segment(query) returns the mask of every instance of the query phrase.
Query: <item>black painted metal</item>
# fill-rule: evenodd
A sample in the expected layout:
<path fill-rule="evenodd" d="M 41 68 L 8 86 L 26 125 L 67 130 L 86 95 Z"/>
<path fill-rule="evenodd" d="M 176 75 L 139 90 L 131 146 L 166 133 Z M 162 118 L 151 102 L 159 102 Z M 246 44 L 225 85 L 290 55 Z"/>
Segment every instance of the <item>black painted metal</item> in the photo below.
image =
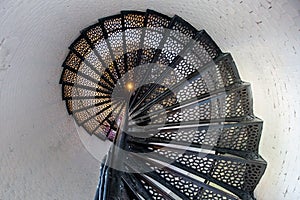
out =
<path fill-rule="evenodd" d="M 266 163 L 259 154 L 258 148 L 262 130 L 263 122 L 253 114 L 253 106 L 250 84 L 241 81 L 237 68 L 230 54 L 222 52 L 210 36 L 203 30 L 199 31 L 186 21 L 178 16 L 171 18 L 152 10 L 144 11 L 123 11 L 119 14 L 100 19 L 97 23 L 81 31 L 81 35 L 70 45 L 70 52 L 62 65 L 63 69 L 60 81 L 62 85 L 62 96 L 69 114 L 72 114 L 77 124 L 82 126 L 89 134 L 94 135 L 103 140 L 110 139 L 113 145 L 101 165 L 99 182 L 95 199 L 208 199 L 255 199 L 253 193 L 266 168 Z"/>

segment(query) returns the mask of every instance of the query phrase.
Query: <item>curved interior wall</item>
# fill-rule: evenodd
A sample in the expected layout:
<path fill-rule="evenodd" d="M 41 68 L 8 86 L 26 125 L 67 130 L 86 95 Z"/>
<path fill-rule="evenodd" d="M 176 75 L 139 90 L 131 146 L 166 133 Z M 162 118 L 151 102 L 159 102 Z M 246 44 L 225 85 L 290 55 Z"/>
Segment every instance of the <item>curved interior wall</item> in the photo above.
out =
<path fill-rule="evenodd" d="M 170 15 L 178 14 L 193 24 L 198 29 L 204 28 L 222 49 L 231 53 L 236 61 L 242 79 L 252 84 L 255 114 L 264 120 L 264 128 L 260 148 L 261 155 L 268 161 L 268 168 L 255 193 L 256 197 L 263 200 L 300 199 L 300 174 L 299 170 L 300 160 L 298 153 L 300 149 L 300 91 L 299 85 L 300 47 L 300 0 L 288 0 L 222 1 L 212 0 L 202 1 L 196 0 L 182 1 L 166 0 L 162 1 L 152 0 L 102 0 L 85 2 L 76 0 L 60 1 L 56 0 L 46 1 L 3 0 L 0 4 L 0 143 L 0 199 L 93 199 L 98 179 L 99 162 L 86 149 L 81 141 L 71 116 L 68 116 L 64 104 L 61 100 L 61 89 L 58 83 L 62 68 L 60 67 L 68 51 L 67 47 L 79 35 L 79 31 L 99 18 L 117 13 L 125 9 L 144 10 L 148 8 Z"/>

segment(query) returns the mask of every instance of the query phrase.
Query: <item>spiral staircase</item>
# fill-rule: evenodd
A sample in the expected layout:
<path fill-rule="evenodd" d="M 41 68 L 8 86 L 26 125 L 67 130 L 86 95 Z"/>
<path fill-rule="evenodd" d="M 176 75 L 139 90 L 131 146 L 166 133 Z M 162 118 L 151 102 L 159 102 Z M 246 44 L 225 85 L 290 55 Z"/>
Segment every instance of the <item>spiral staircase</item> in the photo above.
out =
<path fill-rule="evenodd" d="M 62 96 L 69 114 L 72 114 L 77 124 L 81 126 L 90 134 L 102 139 L 112 141 L 112 146 L 101 166 L 99 183 L 95 199 L 213 199 L 254 199 L 254 191 L 268 165 L 258 153 L 263 122 L 253 114 L 252 98 L 250 85 L 241 80 L 232 57 L 229 53 L 223 53 L 208 34 L 203 30 L 199 31 L 182 18 L 176 15 L 172 18 L 152 10 L 144 11 L 123 11 L 119 14 L 101 19 L 95 24 L 83 30 L 80 36 L 71 44 L 69 53 L 63 64 L 63 70 L 60 82 L 62 86 Z"/>

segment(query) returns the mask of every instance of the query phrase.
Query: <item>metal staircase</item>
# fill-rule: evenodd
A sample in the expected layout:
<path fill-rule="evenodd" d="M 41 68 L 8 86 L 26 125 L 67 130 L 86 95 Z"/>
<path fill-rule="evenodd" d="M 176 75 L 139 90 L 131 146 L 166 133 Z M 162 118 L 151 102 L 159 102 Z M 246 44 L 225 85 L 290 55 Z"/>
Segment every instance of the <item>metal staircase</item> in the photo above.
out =
<path fill-rule="evenodd" d="M 253 114 L 252 98 L 250 85 L 241 80 L 232 57 L 229 53 L 223 53 L 208 34 L 203 30 L 199 31 L 179 16 L 169 17 L 150 9 L 145 12 L 133 11 L 122 11 L 120 14 L 100 19 L 97 23 L 83 30 L 78 38 L 71 44 L 69 53 L 63 64 L 63 70 L 60 82 L 62 86 L 62 94 L 69 114 L 72 114 L 77 123 L 89 133 L 97 136 L 103 140 L 108 139 L 112 141 L 112 146 L 101 166 L 99 183 L 95 199 L 201 199 L 205 200 L 218 199 L 255 199 L 253 193 L 266 168 L 266 163 L 258 153 L 263 122 Z"/>

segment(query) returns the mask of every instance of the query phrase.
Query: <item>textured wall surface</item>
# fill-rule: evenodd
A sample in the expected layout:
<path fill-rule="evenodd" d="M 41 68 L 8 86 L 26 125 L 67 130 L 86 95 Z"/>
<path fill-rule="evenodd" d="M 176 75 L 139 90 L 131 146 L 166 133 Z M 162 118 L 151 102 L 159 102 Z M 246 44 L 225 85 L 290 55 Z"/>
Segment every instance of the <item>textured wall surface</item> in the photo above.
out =
<path fill-rule="evenodd" d="M 198 0 L 181 1 L 167 0 L 162 1 L 150 0 L 92 0 L 88 1 L 70 0 L 54 0 L 50 1 L 38 0 L 0 0 L 0 7 L 0 196 L 0 200 L 15 199 L 54 199 L 73 200 L 92 199 L 98 179 L 98 160 L 88 152 L 81 141 L 71 117 L 67 115 L 64 104 L 61 100 L 61 91 L 58 82 L 61 71 L 60 67 L 68 51 L 66 47 L 79 35 L 78 31 L 102 17 L 114 14 L 121 10 L 132 9 L 143 10 L 150 8 L 169 15 L 178 14 L 200 29 L 206 29 L 224 51 L 232 53 L 243 79 L 252 83 L 256 115 L 264 120 L 264 129 L 261 144 L 261 154 L 268 162 L 268 168 L 255 193 L 258 199 L 267 200 L 300 199 L 300 125 L 300 68 L 300 0 L 240 0 L 236 1 Z"/>

